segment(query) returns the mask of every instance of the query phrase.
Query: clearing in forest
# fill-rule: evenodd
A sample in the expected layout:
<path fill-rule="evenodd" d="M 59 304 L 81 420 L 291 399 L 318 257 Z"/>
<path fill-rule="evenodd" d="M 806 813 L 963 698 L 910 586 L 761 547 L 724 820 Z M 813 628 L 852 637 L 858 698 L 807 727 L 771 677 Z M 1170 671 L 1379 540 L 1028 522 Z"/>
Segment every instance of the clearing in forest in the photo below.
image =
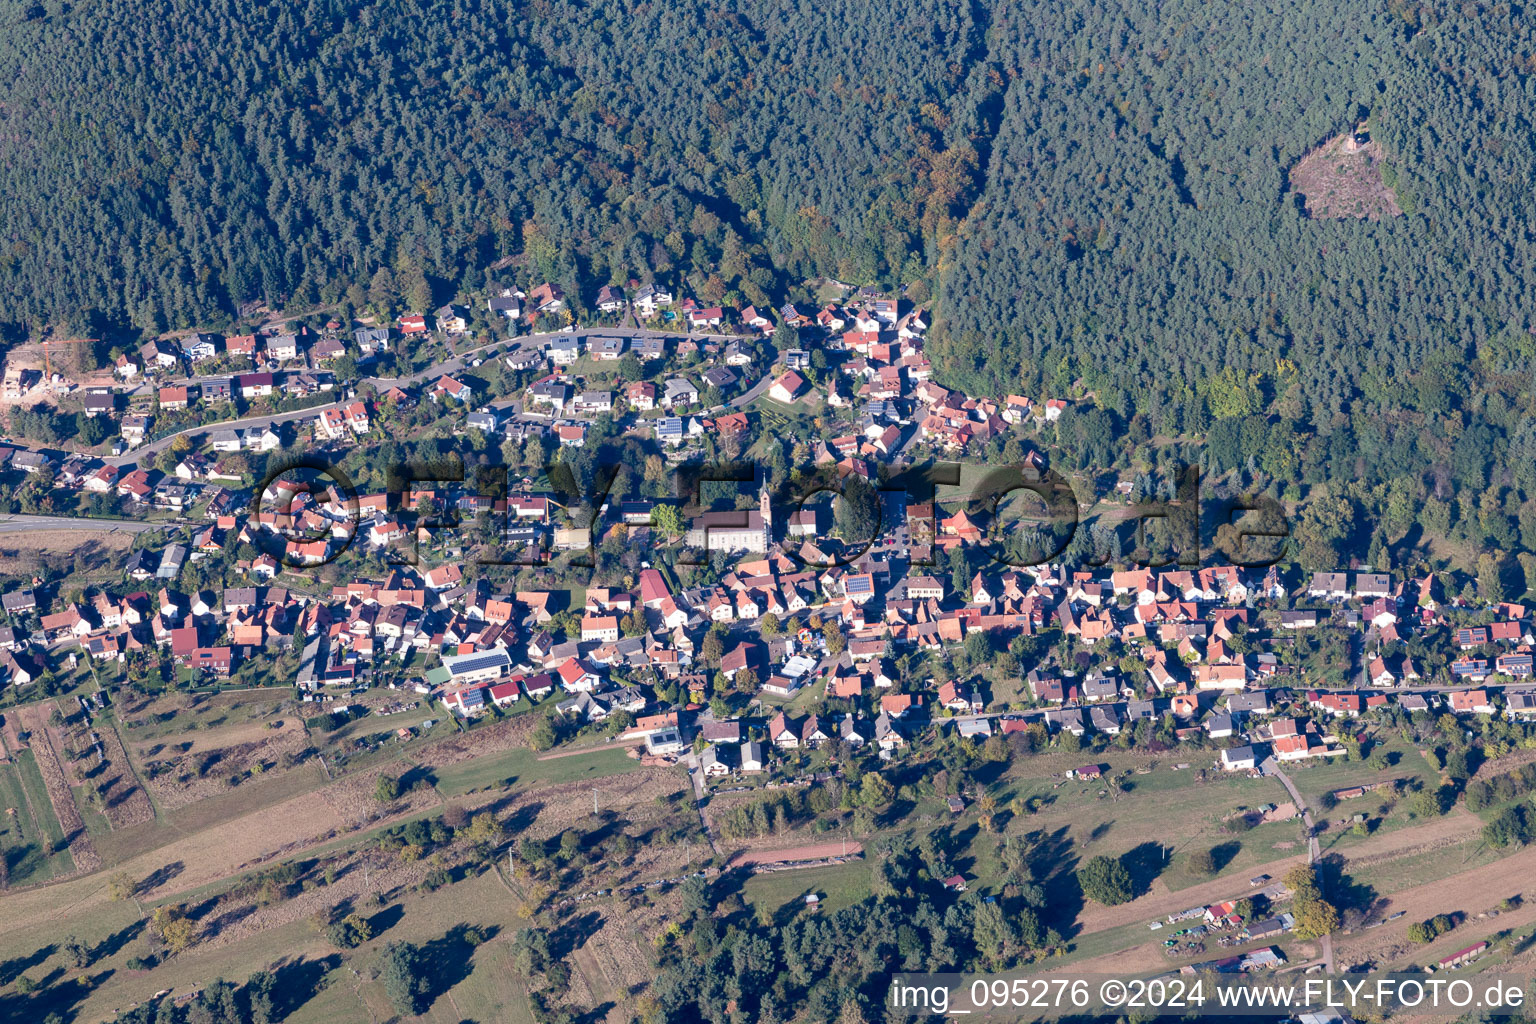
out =
<path fill-rule="evenodd" d="M 1304 157 L 1289 173 L 1291 189 L 1303 196 L 1307 215 L 1315 219 L 1367 218 L 1373 220 L 1402 215 L 1396 196 L 1383 177 L 1383 151 L 1364 125 L 1331 139 Z"/>

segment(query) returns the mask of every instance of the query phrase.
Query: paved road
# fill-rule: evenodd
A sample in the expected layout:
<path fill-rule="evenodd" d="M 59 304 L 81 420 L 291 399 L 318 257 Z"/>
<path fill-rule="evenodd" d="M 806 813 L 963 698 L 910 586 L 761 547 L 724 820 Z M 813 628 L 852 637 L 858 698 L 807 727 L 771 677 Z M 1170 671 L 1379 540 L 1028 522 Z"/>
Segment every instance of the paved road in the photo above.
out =
<path fill-rule="evenodd" d="M 679 764 L 685 767 L 688 772 L 696 810 L 699 816 L 702 829 L 714 855 L 719 856 L 719 850 L 705 808 L 708 797 L 705 777 L 697 755 L 690 752 L 679 759 Z"/>
<path fill-rule="evenodd" d="M 412 386 L 465 370 L 475 358 L 490 350 L 505 347 L 504 356 L 528 348 L 542 349 L 553 339 L 564 336 L 563 332 L 549 332 L 490 342 L 465 351 L 413 374 L 396 377 L 365 376 L 360 380 L 380 391 L 397 386 Z M 336 402 L 278 414 L 245 417 L 191 428 L 172 434 L 120 456 L 107 458 L 105 462 L 122 470 L 135 467 L 167 448 L 178 436 L 197 437 L 217 429 L 263 428 L 273 425 L 314 418 L 326 409 L 337 408 L 350 400 L 342 399 Z M 676 333 L 618 328 L 591 328 L 570 332 L 570 336 L 613 336 L 630 337 L 653 336 L 679 338 L 684 336 Z M 734 407 L 745 405 L 767 390 L 772 380 L 766 378 L 730 404 Z M 728 340 L 736 336 L 719 334 L 689 334 L 694 339 Z"/>
<path fill-rule="evenodd" d="M 1280 781 L 1290 796 L 1293 803 L 1300 811 L 1304 826 L 1307 830 L 1309 863 L 1315 865 L 1320 856 L 1320 845 L 1315 833 L 1313 818 L 1307 804 L 1289 777 L 1276 766 L 1269 770 Z M 1335 973 L 1335 962 L 1331 934 L 1322 936 L 1321 943 L 1326 974 Z"/>
<path fill-rule="evenodd" d="M 137 448 L 121 456 L 104 458 L 104 462 L 121 470 L 128 470 L 151 458 L 168 447 L 179 437 L 198 437 L 217 430 L 234 429 L 263 428 L 295 421 L 315 418 L 322 410 L 339 408 L 351 400 L 344 398 L 335 402 L 282 413 L 247 417 L 188 428 Z"/>
<path fill-rule="evenodd" d="M 42 530 L 74 530 L 96 532 L 122 532 L 138 533 L 171 527 L 179 524 L 130 521 L 109 519 L 16 514 L 0 516 L 0 533 L 18 533 Z"/>
<path fill-rule="evenodd" d="M 750 389 L 728 403 L 731 408 L 741 408 L 754 401 L 768 390 L 771 386 L 773 379 L 771 375 L 765 375 L 759 382 Z"/>

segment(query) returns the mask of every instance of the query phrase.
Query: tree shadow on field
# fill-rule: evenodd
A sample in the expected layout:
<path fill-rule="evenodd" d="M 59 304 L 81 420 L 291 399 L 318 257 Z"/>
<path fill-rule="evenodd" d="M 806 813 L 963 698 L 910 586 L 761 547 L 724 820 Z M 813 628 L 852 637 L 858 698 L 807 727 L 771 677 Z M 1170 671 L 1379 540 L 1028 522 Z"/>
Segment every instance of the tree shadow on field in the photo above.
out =
<path fill-rule="evenodd" d="M 398 779 L 399 788 L 401 793 L 408 793 L 424 782 L 428 787 L 437 785 L 437 777 L 431 766 L 417 765 L 404 772 Z"/>
<path fill-rule="evenodd" d="M 399 904 L 392 904 L 367 919 L 372 937 L 378 937 L 399 922 L 403 917 L 403 906 Z"/>
<path fill-rule="evenodd" d="M 92 960 L 97 960 L 114 955 L 122 949 L 143 931 L 146 926 L 145 920 L 138 920 L 108 936 L 91 950 Z M 5 983 L 0 978 L 0 984 Z"/>
<path fill-rule="evenodd" d="M 600 1024 L 608 1019 L 609 1014 L 617 1004 L 610 1000 L 592 1008 L 576 1017 L 576 1024 Z"/>
<path fill-rule="evenodd" d="M 1357 881 L 1345 872 L 1345 859 L 1338 854 L 1329 854 L 1313 865 L 1319 888 L 1325 899 L 1341 910 L 1353 909 L 1362 910 L 1371 907 L 1378 898 L 1378 893 L 1371 885 Z"/>
<path fill-rule="evenodd" d="M 1233 861 L 1242 848 L 1241 842 L 1232 840 L 1212 846 L 1210 852 L 1215 871 L 1220 871 Z"/>
<path fill-rule="evenodd" d="M 1149 890 L 1152 883 L 1165 870 L 1167 863 L 1163 845 L 1156 842 L 1148 841 L 1137 845 L 1119 858 L 1131 877 L 1133 894 L 1137 897 L 1143 895 Z"/>
<path fill-rule="evenodd" d="M 19 976 L 31 968 L 46 961 L 56 950 L 56 944 L 49 943 L 24 956 L 0 961 L 0 986 L 8 985 Z"/>
<path fill-rule="evenodd" d="M 1070 937 L 1080 930 L 1078 919 L 1086 903 L 1075 873 L 1080 863 L 1067 825 L 1041 836 L 1031 852 L 1030 863 L 1035 877 L 1046 891 L 1048 902 L 1045 915 L 1047 922 L 1065 937 Z"/>
<path fill-rule="evenodd" d="M 471 959 L 477 944 L 469 941 L 468 934 L 472 926 L 466 923 L 460 923 L 452 928 L 441 938 L 427 942 L 420 947 L 428 985 L 426 1000 L 429 1006 L 469 976 L 473 969 Z M 494 926 L 482 926 L 476 929 L 481 933 L 482 941 L 489 941 L 499 930 Z"/>
<path fill-rule="evenodd" d="M 340 966 L 342 959 L 339 954 L 331 954 L 325 957 L 313 960 L 302 958 L 279 963 L 271 971 L 274 983 L 272 988 L 273 1010 L 273 1020 L 285 1020 L 316 995 L 325 976 Z"/>
<path fill-rule="evenodd" d="M 562 959 L 581 947 L 601 929 L 603 922 L 601 915 L 593 911 L 562 921 L 558 929 L 550 934 L 549 940 L 551 957 L 558 959 Z"/>
<path fill-rule="evenodd" d="M 151 892 L 178 876 L 184 871 L 185 865 L 181 860 L 162 866 L 140 881 L 136 888 L 137 892 L 142 894 Z"/>

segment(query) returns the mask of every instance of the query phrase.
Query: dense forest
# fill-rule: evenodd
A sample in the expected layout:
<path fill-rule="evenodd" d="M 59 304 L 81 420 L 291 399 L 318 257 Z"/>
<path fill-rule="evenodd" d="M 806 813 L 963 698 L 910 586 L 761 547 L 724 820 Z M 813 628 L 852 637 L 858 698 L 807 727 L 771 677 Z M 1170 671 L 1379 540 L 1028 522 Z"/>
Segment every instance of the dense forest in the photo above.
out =
<path fill-rule="evenodd" d="M 484 282 L 486 267 L 505 256 L 527 256 L 529 274 L 562 282 L 571 291 L 632 274 L 687 281 L 702 295 L 769 303 L 788 277 L 834 272 L 855 280 L 922 276 L 930 260 L 927 238 L 949 233 L 976 183 L 987 109 L 996 108 L 1003 82 L 987 59 L 982 14 L 909 0 L 877 10 L 846 2 L 797 9 L 773 2 L 743 4 L 733 13 L 703 4 L 502 3 L 491 0 L 334 0 L 264 5 L 151 0 L 125 9 L 98 3 L 6 4 L 0 59 L 0 181 L 5 239 L 0 275 L 8 317 L 30 325 L 102 315 L 150 328 L 216 321 L 247 299 L 310 301 L 385 272 L 412 283 L 423 276 L 442 293 Z"/>
<path fill-rule="evenodd" d="M 0 325 L 11 339 L 46 329 L 97 334 L 227 324 L 242 303 L 420 306 L 477 293 L 491 279 L 559 282 L 580 308 L 602 283 L 658 279 L 705 301 L 760 305 L 809 300 L 808 279 L 871 282 L 936 309 L 932 355 L 942 381 L 992 393 L 1094 398 L 1096 407 L 1057 428 L 1064 449 L 1103 469 L 1123 443 L 1198 442 L 1184 453 L 1246 485 L 1312 504 L 1312 562 L 1351 544 L 1383 561 L 1414 528 L 1464 544 L 1536 549 L 1536 430 L 1529 365 L 1536 346 L 1531 204 L 1536 38 L 1519 6 L 1379 0 L 1289 4 L 1283 12 L 1192 2 L 822 3 L 752 0 L 733 5 L 475 0 L 313 0 L 292 4 L 131 0 L 127 3 L 0 3 Z M 1362 124 L 1383 156 L 1378 173 L 1399 217 L 1315 219 L 1289 176 L 1306 155 Z"/>

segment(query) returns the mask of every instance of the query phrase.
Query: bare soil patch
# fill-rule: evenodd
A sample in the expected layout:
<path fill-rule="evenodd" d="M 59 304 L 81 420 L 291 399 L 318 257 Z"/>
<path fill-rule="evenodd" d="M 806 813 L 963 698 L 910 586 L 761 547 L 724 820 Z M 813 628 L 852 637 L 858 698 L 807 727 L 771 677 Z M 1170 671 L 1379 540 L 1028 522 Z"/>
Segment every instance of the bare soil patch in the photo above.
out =
<path fill-rule="evenodd" d="M 526 746 L 526 738 L 533 725 L 534 715 L 523 715 L 474 729 L 467 733 L 432 744 L 422 756 L 434 766 L 440 768 L 489 754 Z"/>
<path fill-rule="evenodd" d="M 138 782 L 116 729 L 112 727 L 94 728 L 86 717 L 76 714 L 59 727 L 49 726 L 51 737 L 62 758 L 69 784 L 85 788 L 85 798 L 93 802 L 114 830 L 154 820 L 154 807 Z"/>
<path fill-rule="evenodd" d="M 375 855 L 354 853 L 331 863 L 336 875 L 329 884 L 299 887 L 292 897 L 263 905 L 250 899 L 230 898 L 221 900 L 204 915 L 205 937 L 201 945 L 215 948 L 239 942 L 261 932 L 326 913 L 339 904 L 347 903 L 368 913 L 364 899 L 374 893 L 388 894 L 411 888 L 419 884 L 435 867 L 425 860 L 408 863 Z M 368 871 L 363 869 L 363 857 L 369 857 Z"/>
<path fill-rule="evenodd" d="M 637 992 L 656 979 L 651 956 L 640 944 L 645 936 L 652 935 L 679 911 L 679 900 L 674 894 L 658 897 L 658 902 L 632 907 L 616 902 L 595 906 L 587 904 L 575 911 L 578 916 L 596 912 L 601 918 L 600 924 L 591 929 L 590 937 L 572 953 L 572 985 L 565 1002 L 574 1006 L 595 1006 L 611 1000 L 614 1004 L 605 1019 L 612 1024 L 631 1021 L 636 1007 L 631 992 Z"/>
<path fill-rule="evenodd" d="M 161 746 L 169 748 L 188 743 L 187 752 L 194 753 L 227 748 L 282 738 L 296 733 L 302 738 L 304 734 L 302 723 L 295 715 L 268 721 L 255 721 L 170 736 L 160 740 L 135 743 L 135 752 L 142 756 L 155 756 L 154 747 Z"/>
<path fill-rule="evenodd" d="M 1395 195 L 1384 180 L 1382 171 L 1383 151 L 1374 138 L 1361 144 L 1355 144 L 1356 132 L 1346 132 L 1328 141 L 1304 157 L 1290 172 L 1291 189 L 1303 196 L 1308 216 L 1315 219 L 1378 219 L 1401 216 L 1402 212 Z"/>
<path fill-rule="evenodd" d="M 0 573 L 19 576 L 34 574 L 50 565 L 71 563 L 76 555 L 81 556 L 83 565 L 96 568 L 115 553 L 126 550 L 132 543 L 134 534 L 126 530 L 58 530 L 38 529 L 0 534 Z"/>
<path fill-rule="evenodd" d="M 299 755 L 308 745 L 307 736 L 297 718 L 290 718 L 244 723 L 225 728 L 180 734 L 157 740 L 138 742 L 134 746 L 147 783 L 163 809 L 172 810 L 229 790 L 249 775 L 288 770 L 300 763 Z"/>
<path fill-rule="evenodd" d="M 426 809 L 444 802 L 436 790 L 429 785 L 412 788 L 386 807 L 382 807 L 374 795 L 381 775 L 399 775 L 399 765 L 392 763 L 351 774 L 327 786 L 319 792 L 317 803 L 323 803 L 333 817 L 342 821 L 347 829 L 359 828 L 371 823 L 385 814 L 394 815 Z"/>
<path fill-rule="evenodd" d="M 155 817 L 155 809 L 148 795 L 137 781 L 116 727 L 100 730 L 100 739 L 106 754 L 106 763 L 112 770 L 110 787 L 104 795 L 104 812 L 113 828 L 119 829 L 152 821 Z"/>
<path fill-rule="evenodd" d="M 1506 773 L 1536 760 L 1536 750 L 1521 748 L 1500 757 L 1488 760 L 1481 763 L 1471 777 L 1474 780 L 1488 781 L 1491 777 Z"/>

